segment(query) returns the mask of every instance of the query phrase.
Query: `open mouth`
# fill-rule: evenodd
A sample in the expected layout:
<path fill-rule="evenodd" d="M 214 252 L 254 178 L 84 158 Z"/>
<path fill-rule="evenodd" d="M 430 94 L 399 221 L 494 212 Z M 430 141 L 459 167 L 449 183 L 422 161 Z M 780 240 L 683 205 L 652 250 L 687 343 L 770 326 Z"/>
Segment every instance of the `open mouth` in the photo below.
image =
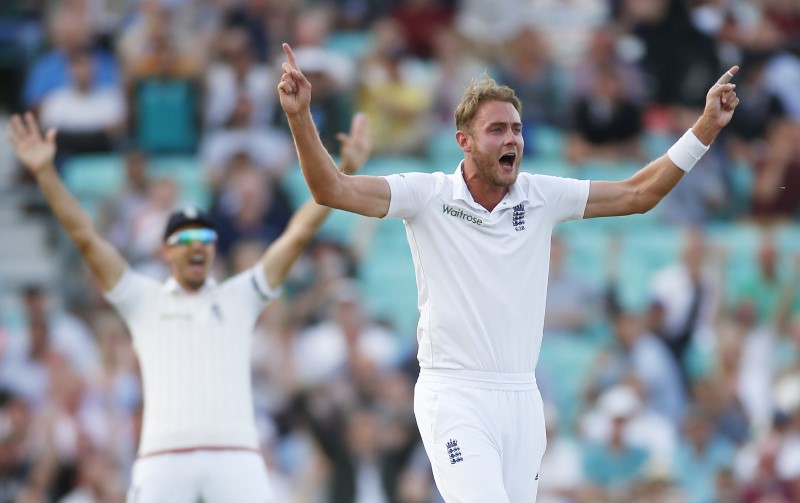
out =
<path fill-rule="evenodd" d="M 206 261 L 206 257 L 202 254 L 192 254 L 189 259 L 189 262 L 190 266 L 202 266 L 204 265 Z"/>
<path fill-rule="evenodd" d="M 513 167 L 517 157 L 516 153 L 509 153 L 501 156 L 499 160 L 500 166 L 505 168 L 509 168 L 509 169 Z"/>

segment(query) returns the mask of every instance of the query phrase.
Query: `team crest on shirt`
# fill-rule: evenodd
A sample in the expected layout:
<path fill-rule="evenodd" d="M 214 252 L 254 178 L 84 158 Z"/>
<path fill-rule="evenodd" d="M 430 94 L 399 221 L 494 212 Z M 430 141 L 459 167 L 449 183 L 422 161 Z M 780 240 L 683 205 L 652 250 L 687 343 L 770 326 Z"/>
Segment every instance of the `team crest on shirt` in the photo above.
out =
<path fill-rule="evenodd" d="M 523 202 L 513 207 L 512 221 L 512 225 L 517 232 L 525 230 L 525 208 Z"/>
<path fill-rule="evenodd" d="M 451 438 L 446 444 L 448 455 L 450 459 L 450 463 L 453 464 L 463 461 L 463 458 L 461 454 L 460 448 L 458 447 L 457 440 Z"/>

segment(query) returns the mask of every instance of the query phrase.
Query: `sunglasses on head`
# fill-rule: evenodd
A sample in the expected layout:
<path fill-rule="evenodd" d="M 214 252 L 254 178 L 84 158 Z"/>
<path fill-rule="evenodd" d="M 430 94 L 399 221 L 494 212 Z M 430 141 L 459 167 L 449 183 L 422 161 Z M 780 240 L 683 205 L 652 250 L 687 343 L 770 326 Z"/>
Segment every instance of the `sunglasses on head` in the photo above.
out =
<path fill-rule="evenodd" d="M 217 233 L 213 230 L 205 228 L 200 228 L 198 229 L 185 229 L 174 233 L 167 239 L 166 244 L 170 246 L 179 245 L 189 245 L 195 242 L 199 242 L 203 244 L 209 244 L 217 242 Z"/>

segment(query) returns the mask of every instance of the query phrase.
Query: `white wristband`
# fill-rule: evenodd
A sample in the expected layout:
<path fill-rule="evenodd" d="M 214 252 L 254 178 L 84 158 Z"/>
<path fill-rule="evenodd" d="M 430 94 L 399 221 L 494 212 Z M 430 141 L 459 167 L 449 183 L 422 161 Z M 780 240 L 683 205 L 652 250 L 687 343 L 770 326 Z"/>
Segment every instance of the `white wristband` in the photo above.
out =
<path fill-rule="evenodd" d="M 686 172 L 689 172 L 704 154 L 708 151 L 709 147 L 705 145 L 698 139 L 690 128 L 684 134 L 668 151 L 667 154 L 674 164 Z"/>

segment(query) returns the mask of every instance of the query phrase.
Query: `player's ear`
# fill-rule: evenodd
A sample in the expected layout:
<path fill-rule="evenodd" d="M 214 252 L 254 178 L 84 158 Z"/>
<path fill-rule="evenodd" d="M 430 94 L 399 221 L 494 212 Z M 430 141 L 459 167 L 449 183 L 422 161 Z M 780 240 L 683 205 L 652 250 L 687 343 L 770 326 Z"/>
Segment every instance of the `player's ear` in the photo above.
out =
<path fill-rule="evenodd" d="M 172 254 L 172 248 L 174 248 L 169 246 L 165 243 L 162 243 L 161 250 L 161 257 L 165 262 L 169 263 L 171 262 Z"/>
<path fill-rule="evenodd" d="M 464 152 L 471 152 L 471 136 L 466 132 L 459 129 L 456 133 L 456 140 L 459 145 Z"/>

